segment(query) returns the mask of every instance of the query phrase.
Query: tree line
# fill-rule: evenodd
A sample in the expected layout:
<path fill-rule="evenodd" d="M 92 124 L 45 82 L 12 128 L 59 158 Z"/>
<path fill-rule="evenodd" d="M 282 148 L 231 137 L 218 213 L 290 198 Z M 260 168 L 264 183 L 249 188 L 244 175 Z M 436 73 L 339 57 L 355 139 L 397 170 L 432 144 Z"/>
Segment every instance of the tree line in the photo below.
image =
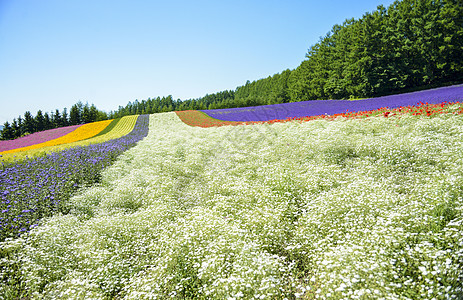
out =
<path fill-rule="evenodd" d="M 353 97 L 371 97 L 397 93 L 410 90 L 444 85 L 463 81 L 463 2 L 459 0 L 404 0 L 395 2 L 387 8 L 379 6 L 375 12 L 365 14 L 360 20 L 348 19 L 341 25 L 335 25 L 329 33 L 309 49 L 306 60 L 293 72 L 288 80 L 288 90 L 291 101 L 299 101 L 315 99 L 339 99 Z"/>
<path fill-rule="evenodd" d="M 80 101 L 73 105 L 68 113 L 65 107 L 61 112 L 58 108 L 53 112 L 49 113 L 38 110 L 35 116 L 29 111 L 26 111 L 23 116 L 19 116 L 12 121 L 10 125 L 9 121 L 4 123 L 1 133 L 1 140 L 8 140 L 13 139 L 30 134 L 35 132 L 67 126 L 83 124 L 108 119 L 108 114 L 102 111 L 98 110 L 94 104 L 90 105 L 87 102 L 85 105 Z"/>
<path fill-rule="evenodd" d="M 120 116 L 141 112 L 152 113 L 176 110 L 228 108 L 263 105 L 321 99 L 351 99 L 375 97 L 459 83 L 463 82 L 463 2 L 459 0 L 397 0 L 387 8 L 379 5 L 375 11 L 366 13 L 359 19 L 349 19 L 340 25 L 334 25 L 331 30 L 314 45 L 310 47 L 304 61 L 294 70 L 286 70 L 269 77 L 249 82 L 235 89 L 207 95 L 198 99 L 180 100 L 173 100 L 171 96 L 167 97 L 131 102 L 125 107 L 120 107 L 116 114 Z"/>
<path fill-rule="evenodd" d="M 458 83 L 463 82 L 463 2 L 459 0 L 397 0 L 387 8 L 379 5 L 375 11 L 366 13 L 359 19 L 349 19 L 340 24 L 334 25 L 331 30 L 314 45 L 309 48 L 305 59 L 296 69 L 283 71 L 268 77 L 250 82 L 233 90 L 228 90 L 206 95 L 198 99 L 175 100 L 170 96 L 131 102 L 106 115 L 95 108 L 100 118 L 114 118 L 135 114 L 148 114 L 172 111 L 242 107 L 322 99 L 345 99 L 374 97 Z M 37 117 L 28 117 L 33 120 L 26 121 L 26 113 L 22 122 L 37 124 L 22 126 L 19 118 L 8 127 L 17 129 L 8 129 L 5 123 L 2 133 L 2 139 L 44 129 L 77 124 L 69 119 L 67 124 L 64 110 L 61 114 L 57 111 L 48 117 L 49 121 L 39 122 Z M 82 118 L 79 122 L 88 122 L 90 118 Z M 81 114 L 85 108 L 80 105 Z M 8 134 L 11 130 L 15 134 Z"/>
<path fill-rule="evenodd" d="M 149 98 L 141 101 L 137 100 L 128 103 L 125 107 L 119 106 L 118 110 L 110 112 L 109 117 L 116 118 L 128 115 L 139 114 L 149 114 L 174 111 L 191 110 L 222 108 L 217 106 L 217 103 L 227 103 L 230 107 L 234 107 L 235 91 L 231 90 L 227 90 L 212 94 L 208 94 L 198 99 L 181 100 L 181 99 L 174 100 L 172 96 L 170 95 L 166 97 Z"/>

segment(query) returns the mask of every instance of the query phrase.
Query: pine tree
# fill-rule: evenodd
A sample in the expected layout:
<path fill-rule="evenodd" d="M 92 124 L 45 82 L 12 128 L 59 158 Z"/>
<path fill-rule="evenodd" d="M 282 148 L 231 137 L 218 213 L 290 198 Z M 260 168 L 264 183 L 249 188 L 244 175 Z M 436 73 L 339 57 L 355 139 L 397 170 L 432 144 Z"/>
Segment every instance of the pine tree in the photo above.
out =
<path fill-rule="evenodd" d="M 44 127 L 47 131 L 48 130 L 53 128 L 53 124 L 52 123 L 49 115 L 48 112 L 45 112 L 44 115 Z"/>
<path fill-rule="evenodd" d="M 69 123 L 69 125 L 78 125 L 82 123 L 81 112 L 81 108 L 82 104 L 81 102 L 77 102 L 79 103 L 73 105 L 70 110 Z"/>
<path fill-rule="evenodd" d="M 89 112 L 89 117 L 90 121 L 88 122 L 95 122 L 97 120 L 98 116 L 98 111 L 95 105 L 93 103 L 90 107 Z"/>
<path fill-rule="evenodd" d="M 10 140 L 14 138 L 13 131 L 9 123 L 10 122 L 5 122 L 3 126 L 3 128 L 1 132 L 1 139 L 4 140 Z"/>
<path fill-rule="evenodd" d="M 35 120 L 34 119 L 29 111 L 27 111 L 24 113 L 24 117 L 23 130 L 22 129 L 23 134 L 30 134 L 35 132 L 36 130 Z"/>
<path fill-rule="evenodd" d="M 69 125 L 69 121 L 67 112 L 67 108 L 64 108 L 62 114 L 62 123 L 61 121 L 62 126 L 67 126 Z"/>
<path fill-rule="evenodd" d="M 46 129 L 45 124 L 45 119 L 41 110 L 39 110 L 36 115 L 35 119 L 36 129 L 35 131 L 42 131 Z"/>
<path fill-rule="evenodd" d="M 92 122 L 91 119 L 90 108 L 88 104 L 89 103 L 86 103 L 82 110 L 82 122 L 84 123 L 88 123 Z"/>
<path fill-rule="evenodd" d="M 17 138 L 21 136 L 18 124 L 16 119 L 13 119 L 11 126 L 12 132 L 12 137 L 13 139 Z"/>
<path fill-rule="evenodd" d="M 21 137 L 23 134 L 24 133 L 23 130 L 24 127 L 23 126 L 24 123 L 22 118 L 20 115 L 17 119 L 17 124 L 18 126 L 15 132 L 14 131 L 14 136 L 17 137 Z"/>
<path fill-rule="evenodd" d="M 54 128 L 57 128 L 62 127 L 62 123 L 63 124 L 61 115 L 58 109 L 57 108 L 53 114 L 52 112 L 52 123 Z"/>

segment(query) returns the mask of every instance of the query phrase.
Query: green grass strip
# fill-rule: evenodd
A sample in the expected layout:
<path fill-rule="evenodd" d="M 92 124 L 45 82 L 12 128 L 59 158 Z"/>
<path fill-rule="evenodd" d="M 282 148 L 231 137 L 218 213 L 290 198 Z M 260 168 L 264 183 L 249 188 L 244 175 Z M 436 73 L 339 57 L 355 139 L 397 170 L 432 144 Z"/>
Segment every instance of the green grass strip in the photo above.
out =
<path fill-rule="evenodd" d="M 98 137 L 105 134 L 110 132 L 110 131 L 114 129 L 114 127 L 118 124 L 121 119 L 122 118 L 119 118 L 115 119 L 102 131 L 93 137 L 92 138 Z"/>

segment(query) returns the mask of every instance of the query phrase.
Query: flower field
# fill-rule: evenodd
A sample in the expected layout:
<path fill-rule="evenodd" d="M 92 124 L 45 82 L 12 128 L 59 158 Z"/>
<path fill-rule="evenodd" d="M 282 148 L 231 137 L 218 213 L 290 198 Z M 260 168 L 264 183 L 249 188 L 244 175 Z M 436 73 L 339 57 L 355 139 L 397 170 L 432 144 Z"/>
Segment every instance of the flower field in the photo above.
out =
<path fill-rule="evenodd" d="M 112 120 L 107 120 L 85 124 L 79 126 L 74 130 L 67 134 L 58 138 L 46 141 L 42 143 L 35 144 L 25 147 L 17 148 L 1 152 L 2 155 L 12 153 L 25 151 L 47 147 L 70 143 L 90 138 L 96 135 L 100 132 L 111 123 Z"/>
<path fill-rule="evenodd" d="M 136 114 L 132 116 L 126 116 L 120 119 L 105 121 L 105 123 L 99 123 L 99 122 L 82 125 L 79 126 L 89 125 L 88 126 L 91 130 L 85 134 L 72 132 L 68 135 L 64 136 L 59 139 L 51 140 L 46 143 L 39 144 L 26 148 L 15 149 L 18 152 L 6 152 L 0 153 L 3 157 L 3 161 L 13 161 L 22 159 L 26 157 L 30 157 L 42 155 L 53 152 L 61 151 L 68 148 L 88 145 L 96 143 L 100 143 L 121 137 L 128 134 L 133 130 L 138 117 Z M 102 125 L 107 126 L 102 129 Z"/>
<path fill-rule="evenodd" d="M 304 122 L 263 123 L 244 126 L 227 126 L 204 128 L 185 125 L 175 113 L 150 114 L 148 135 L 134 147 L 126 151 L 99 175 L 98 183 L 83 189 L 60 205 L 46 200 L 63 213 L 43 219 L 39 226 L 19 238 L 2 243 L 0 247 L 0 293 L 4 298 L 59 299 L 347 299 L 457 299 L 463 294 L 463 118 L 460 104 L 447 104 L 428 116 L 424 106 L 404 113 L 379 113 L 380 117 L 338 118 L 333 122 L 321 119 Z M 23 196 L 12 185 L 6 199 L 18 215 L 30 208 L 21 205 L 31 202 L 31 197 Z M 14 171 L 5 169 L 11 182 L 27 168 L 18 166 Z M 67 160 L 54 159 L 58 166 Z M 69 163 L 64 171 L 78 163 Z M 25 185 L 33 179 L 24 179 Z"/>
<path fill-rule="evenodd" d="M 77 128 L 82 125 L 74 125 L 72 126 L 62 127 L 34 133 L 14 140 L 4 140 L 0 141 L 0 153 L 6 151 L 18 148 L 22 148 L 36 144 L 47 142 L 51 140 L 56 139 L 65 135 L 71 132 Z"/>
<path fill-rule="evenodd" d="M 98 182 L 102 170 L 109 165 L 124 151 L 133 146 L 148 133 L 148 115 L 138 117 L 136 116 L 126 118 L 128 126 L 121 126 L 121 133 L 128 128 L 133 128 L 130 133 L 118 138 L 109 140 L 103 139 L 102 142 L 89 145 L 82 145 L 35 158 L 28 158 L 16 163 L 3 164 L 0 173 L 0 209 L 2 213 L 0 220 L 0 241 L 10 237 L 16 237 L 22 233 L 26 232 L 38 225 L 38 221 L 45 216 L 49 216 L 57 212 L 65 212 L 69 210 L 67 200 L 76 191 L 78 187 Z M 136 124 L 131 125 L 135 119 Z"/>
<path fill-rule="evenodd" d="M 355 112 L 372 111 L 384 108 L 391 109 L 402 107 L 414 106 L 420 103 L 437 104 L 444 102 L 461 102 L 463 93 L 463 85 L 456 85 L 448 87 L 444 87 L 415 92 L 354 101 L 344 100 L 318 100 L 279 104 L 251 107 L 246 107 L 226 109 L 204 110 L 202 111 L 213 118 L 226 121 L 236 121 L 240 122 L 251 121 L 258 121 L 281 120 L 292 118 L 300 118 L 317 116 L 342 114 L 348 112 Z"/>
<path fill-rule="evenodd" d="M 326 114 L 302 117 L 289 117 L 285 119 L 272 119 L 265 121 L 245 121 L 241 122 L 237 121 L 226 121 L 215 119 L 201 111 L 189 110 L 176 112 L 177 116 L 187 125 L 207 128 L 207 127 L 247 125 L 256 124 L 268 124 L 290 122 L 296 121 L 303 122 L 314 120 L 336 120 L 340 118 L 353 119 L 364 119 L 370 117 L 375 117 L 379 116 L 386 117 L 405 115 L 410 115 L 432 117 L 441 114 L 463 114 L 463 102 L 443 102 L 438 104 L 420 103 L 418 105 L 403 107 L 398 107 L 393 109 L 385 108 L 380 108 L 375 110 L 367 111 L 347 112 L 330 115 Z"/>

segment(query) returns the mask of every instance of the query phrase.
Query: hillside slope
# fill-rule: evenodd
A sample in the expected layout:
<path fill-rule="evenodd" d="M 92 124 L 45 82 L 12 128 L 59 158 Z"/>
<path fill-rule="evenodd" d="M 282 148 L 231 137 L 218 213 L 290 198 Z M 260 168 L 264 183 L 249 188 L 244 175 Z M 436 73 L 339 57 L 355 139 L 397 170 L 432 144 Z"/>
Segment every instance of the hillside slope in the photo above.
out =
<path fill-rule="evenodd" d="M 72 213 L 53 217 L 31 232 L 28 238 L 11 244 L 5 251 L 11 251 L 12 266 L 24 277 L 24 292 L 46 298 L 94 298 L 149 299 L 175 297 L 185 299 L 259 298 L 276 299 L 319 296 L 323 299 L 358 299 L 371 298 L 402 299 L 456 298 L 462 293 L 463 221 L 463 164 L 463 116 L 447 114 L 434 117 L 408 116 L 359 120 L 298 122 L 205 128 L 187 126 L 173 113 L 151 115 L 149 135 L 135 147 L 125 153 L 102 174 L 101 184 L 86 189 L 70 200 Z M 18 267 L 14 251 L 19 251 L 21 259 Z"/>

